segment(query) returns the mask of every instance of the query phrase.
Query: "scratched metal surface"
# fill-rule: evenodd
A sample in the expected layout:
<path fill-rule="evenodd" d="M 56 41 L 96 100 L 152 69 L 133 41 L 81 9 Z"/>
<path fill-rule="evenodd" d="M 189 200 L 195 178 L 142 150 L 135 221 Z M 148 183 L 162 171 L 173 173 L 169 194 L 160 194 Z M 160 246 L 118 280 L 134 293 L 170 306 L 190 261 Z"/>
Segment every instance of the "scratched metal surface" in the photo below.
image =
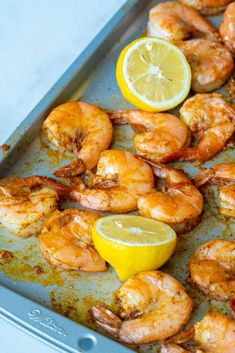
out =
<path fill-rule="evenodd" d="M 87 311 L 92 304 L 101 301 L 115 308 L 113 301 L 113 293 L 121 284 L 113 270 L 109 269 L 106 273 L 90 274 L 56 270 L 51 269 L 39 252 L 37 240 L 34 236 L 26 240 L 21 240 L 1 230 L 0 235 L 0 247 L 16 251 L 16 260 L 11 269 L 2 265 L 0 276 L 0 283 L 17 292 L 57 311 L 87 326 L 94 328 Z M 194 310 L 189 324 L 201 318 L 208 309 L 216 309 L 223 313 L 228 312 L 227 304 L 208 299 L 188 284 L 186 280 L 188 275 L 188 263 L 195 249 L 204 241 L 217 238 L 232 239 L 235 228 L 235 221 L 231 218 L 224 217 L 218 213 L 217 194 L 216 188 L 210 187 L 205 191 L 205 205 L 201 223 L 192 231 L 178 238 L 178 244 L 174 255 L 162 269 L 179 279 L 186 287 L 189 293 L 194 299 Z M 127 109 L 132 107 L 121 95 L 115 79 L 115 67 L 118 56 L 122 48 L 131 41 L 143 35 L 146 27 L 148 10 L 155 2 L 150 1 L 145 10 L 140 13 L 104 58 L 86 78 L 83 84 L 79 85 L 73 84 L 76 88 L 70 96 L 71 100 L 83 100 L 100 106 L 109 111 L 117 109 Z M 49 148 L 40 133 L 37 126 L 35 137 L 32 141 L 27 143 L 27 147 L 22 148 L 23 153 L 17 152 L 17 157 L 8 169 L 4 168 L 4 175 L 10 176 L 14 175 L 23 176 L 35 174 L 51 175 L 59 166 L 65 164 L 69 157 L 61 154 L 53 148 Z M 126 149 L 133 152 L 133 133 L 131 128 L 127 126 L 115 127 L 114 141 L 112 148 L 119 149 Z M 233 148 L 228 146 L 226 150 L 204 165 L 207 167 L 222 162 L 232 162 L 235 156 Z M 186 162 L 175 164 L 192 176 L 200 170 L 195 164 Z M 156 345 L 148 345 L 135 348 L 143 352 L 156 352 Z M 45 272 L 39 275 L 34 273 L 33 266 L 39 264 Z M 59 97 L 60 103 L 67 98 L 66 88 L 64 93 Z M 214 24 L 218 25 L 221 19 L 217 16 L 211 19 Z M 226 94 L 226 89 L 222 89 L 222 93 Z M 178 109 L 174 109 L 174 113 L 178 114 Z M 72 207 L 79 207 L 76 203 Z M 61 208 L 69 206 L 64 204 Z"/>

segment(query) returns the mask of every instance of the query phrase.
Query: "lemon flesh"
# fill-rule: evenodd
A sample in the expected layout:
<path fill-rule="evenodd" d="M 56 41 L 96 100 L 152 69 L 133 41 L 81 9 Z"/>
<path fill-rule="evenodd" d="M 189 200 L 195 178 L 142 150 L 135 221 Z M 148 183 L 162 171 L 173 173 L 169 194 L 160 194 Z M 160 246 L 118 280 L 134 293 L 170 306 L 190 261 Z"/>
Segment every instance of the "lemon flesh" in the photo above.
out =
<path fill-rule="evenodd" d="M 156 269 L 163 265 L 167 261 L 174 251 L 176 244 L 176 234 L 172 228 L 166 224 L 155 220 L 139 216 L 131 215 L 111 215 L 97 220 L 94 225 L 92 235 L 95 247 L 99 253 L 116 271 L 120 279 L 124 281 L 135 274 L 142 271 Z"/>
<path fill-rule="evenodd" d="M 154 37 L 144 37 L 131 43 L 123 49 L 118 59 L 116 71 L 117 81 L 122 93 L 125 98 L 140 109 L 147 111 L 161 111 L 168 110 L 178 105 L 185 99 L 189 92 L 191 85 L 191 72 L 190 67 L 184 55 L 181 50 L 172 44 L 162 39 Z"/>

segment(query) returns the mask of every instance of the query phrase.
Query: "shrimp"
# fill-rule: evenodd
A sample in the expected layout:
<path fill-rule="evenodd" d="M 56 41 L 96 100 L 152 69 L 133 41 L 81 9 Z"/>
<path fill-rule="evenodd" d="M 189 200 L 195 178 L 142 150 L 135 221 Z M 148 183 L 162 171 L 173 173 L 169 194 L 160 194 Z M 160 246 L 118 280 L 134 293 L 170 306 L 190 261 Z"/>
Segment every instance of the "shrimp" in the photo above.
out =
<path fill-rule="evenodd" d="M 190 340 L 194 339 L 196 346 L 193 347 L 195 353 L 235 353 L 235 321 L 232 319 L 215 311 L 211 311 L 206 314 L 202 320 L 194 324 L 192 328 L 185 332 L 185 338 L 183 337 L 184 333 L 179 334 L 180 338 L 179 343 L 177 340 L 177 336 L 173 338 L 174 342 L 181 344 Z M 190 352 L 174 344 L 167 344 L 162 347 L 161 353 L 189 353 Z M 192 352 L 191 348 L 190 351 Z"/>
<path fill-rule="evenodd" d="M 100 216 L 95 213 L 85 210 L 71 209 L 67 209 L 63 211 L 56 210 L 52 213 L 43 225 L 42 230 L 39 236 L 39 239 L 41 250 L 45 258 L 54 266 L 66 269 L 70 269 L 86 271 L 99 272 L 107 270 L 105 262 L 94 248 L 91 235 L 92 230 L 92 226 L 94 223 Z"/>
<path fill-rule="evenodd" d="M 60 169 L 54 174 L 59 177 L 72 177 L 92 169 L 96 166 L 100 156 L 100 153 L 108 148 L 112 140 L 112 133 L 113 131 L 112 124 L 107 114 L 99 108 L 90 104 L 83 102 L 66 102 L 53 110 L 46 119 L 43 125 L 42 129 L 47 139 L 57 147 L 63 151 L 72 152 L 76 155 L 77 159 L 70 164 Z"/>
<path fill-rule="evenodd" d="M 223 20 L 219 28 L 220 34 L 225 44 L 234 56 L 235 56 L 235 2 L 232 2 L 227 8 L 224 14 Z"/>
<path fill-rule="evenodd" d="M 183 52 L 187 59 L 190 65 L 192 73 L 192 81 L 191 86 L 194 91 L 199 93 L 208 92 L 215 90 L 222 86 L 228 79 L 231 75 L 234 67 L 233 59 L 231 54 L 229 50 L 222 44 L 218 42 L 205 39 L 198 38 L 180 42 L 176 44 Z"/>
<path fill-rule="evenodd" d="M 235 217 L 235 164 L 219 164 L 198 174 L 194 180 L 195 186 L 200 187 L 209 182 L 215 183 L 215 184 L 219 185 L 219 199 L 220 203 L 219 212 L 224 215 L 227 216 Z"/>
<path fill-rule="evenodd" d="M 54 185 L 52 180 L 51 182 L 47 177 L 34 176 L 26 178 L 14 177 L 15 178 L 2 179 L 0 185 L 0 226 L 20 237 L 25 238 L 40 232 L 43 223 L 48 215 L 54 211 L 57 207 L 58 199 L 58 193 L 53 189 L 44 185 Z"/>
<path fill-rule="evenodd" d="M 88 185 L 90 187 L 85 187 L 79 180 L 79 184 L 69 188 L 65 186 L 64 191 L 68 190 L 67 196 L 71 199 L 78 202 L 84 207 L 100 211 L 108 211 L 116 213 L 124 213 L 137 209 L 137 201 L 139 197 L 149 192 L 153 187 L 154 183 L 154 179 L 151 167 L 143 161 L 137 158 L 131 153 L 126 151 L 112 150 L 108 150 L 103 152 L 102 151 L 97 167 L 97 171 L 95 175 L 91 172 L 86 174 Z"/>
<path fill-rule="evenodd" d="M 169 155 L 164 159 L 164 163 L 176 161 L 198 161 L 203 162 L 209 160 L 221 151 L 224 147 L 226 143 L 233 134 L 235 129 L 235 109 L 227 102 L 223 98 L 220 94 L 197 94 L 186 101 L 180 110 L 181 119 L 183 120 L 192 132 L 198 134 L 198 144 L 195 146 L 180 150 Z"/>
<path fill-rule="evenodd" d="M 131 110 L 127 111 L 119 111 L 112 114 L 111 119 L 114 123 L 121 124 L 125 124 L 130 123 L 136 133 L 134 140 L 135 149 L 140 156 L 147 158 L 157 163 L 162 161 L 162 159 L 171 153 L 179 150 L 188 146 L 190 142 L 191 136 L 190 132 L 185 124 L 179 119 L 172 114 L 160 113 L 151 113 L 140 111 Z"/>
<path fill-rule="evenodd" d="M 191 279 L 194 284 L 203 292 L 211 298 L 217 299 L 223 301 L 235 299 L 235 242 L 227 240 L 214 240 L 201 244 L 194 254 L 189 266 Z"/>
<path fill-rule="evenodd" d="M 167 166 L 159 165 L 155 165 L 153 168 L 154 174 L 161 178 L 165 178 L 170 186 L 167 190 L 164 187 L 162 191 L 155 190 L 152 192 L 139 198 L 138 203 L 138 208 L 141 215 L 159 220 L 160 221 L 167 223 L 174 228 L 177 233 L 183 233 L 188 231 L 197 225 L 200 220 L 200 215 L 203 209 L 203 196 L 184 173 L 176 169 Z"/>
<path fill-rule="evenodd" d="M 192 7 L 198 10 L 202 14 L 207 16 L 211 15 L 216 15 L 223 11 L 226 7 L 232 0 L 180 0 L 180 2 L 184 4 Z"/>
<path fill-rule="evenodd" d="M 192 309 L 192 301 L 186 292 L 182 284 L 168 274 L 158 271 L 148 271 L 142 272 L 127 280 L 117 291 L 115 297 L 116 301 L 120 308 L 118 316 L 106 308 L 102 305 L 93 306 L 90 311 L 93 319 L 98 325 L 119 341 L 129 344 L 135 344 L 135 345 L 153 342 L 165 339 L 174 335 L 182 329 L 189 319 Z"/>
<path fill-rule="evenodd" d="M 220 40 L 219 34 L 214 26 L 204 18 L 200 14 L 197 10 L 178 2 L 167 1 L 169 2 L 160 3 L 155 6 L 150 10 L 149 15 L 149 21 L 147 27 L 147 34 L 151 36 L 155 36 L 160 37 L 167 40 L 175 42 L 182 40 L 184 40 L 196 35 L 197 36 L 199 35 L 212 40 Z"/>
<path fill-rule="evenodd" d="M 102 152 L 97 167 L 97 171 L 95 175 L 90 171 L 83 175 L 84 182 L 80 177 L 70 178 L 71 185 L 65 185 L 52 179 L 44 178 L 43 183 L 57 190 L 61 198 L 79 202 L 81 206 L 99 211 L 108 211 L 116 213 L 125 213 L 137 209 L 137 201 L 139 197 L 151 191 L 154 184 L 154 177 L 151 167 L 141 159 L 126 151 L 118 150 L 108 150 Z"/>

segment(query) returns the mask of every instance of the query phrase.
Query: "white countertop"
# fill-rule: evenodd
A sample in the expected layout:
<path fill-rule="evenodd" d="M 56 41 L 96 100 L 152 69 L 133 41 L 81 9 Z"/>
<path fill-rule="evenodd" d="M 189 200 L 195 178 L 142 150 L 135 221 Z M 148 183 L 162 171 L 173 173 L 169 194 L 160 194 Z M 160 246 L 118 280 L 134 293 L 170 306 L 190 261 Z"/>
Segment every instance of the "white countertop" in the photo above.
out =
<path fill-rule="evenodd" d="M 2 144 L 74 60 L 122 5 L 126 0 L 33 0 L 0 0 L 0 105 L 1 109 L 0 122 L 0 144 Z M 56 351 L 17 329 L 0 318 L 0 353 L 52 353 Z"/>

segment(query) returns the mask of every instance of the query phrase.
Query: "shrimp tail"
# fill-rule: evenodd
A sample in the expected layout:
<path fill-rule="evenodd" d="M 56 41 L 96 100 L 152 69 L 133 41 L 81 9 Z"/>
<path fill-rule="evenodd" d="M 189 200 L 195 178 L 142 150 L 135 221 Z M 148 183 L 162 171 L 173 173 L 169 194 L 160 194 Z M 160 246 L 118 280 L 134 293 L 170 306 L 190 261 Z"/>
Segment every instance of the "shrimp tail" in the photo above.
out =
<path fill-rule="evenodd" d="M 187 330 L 182 332 L 175 336 L 174 336 L 167 340 L 167 342 L 172 342 L 179 345 L 187 342 L 195 337 L 195 330 L 194 325 Z"/>
<path fill-rule="evenodd" d="M 213 175 L 212 170 L 208 170 L 210 169 L 206 170 L 205 170 L 196 175 L 194 179 L 193 180 L 194 185 L 198 188 L 199 188 L 205 185 L 212 179 Z"/>
<path fill-rule="evenodd" d="M 169 166 L 167 166 L 163 164 L 154 162 L 144 158 L 139 157 L 143 160 L 143 161 L 149 164 L 152 168 L 153 174 L 158 177 L 161 178 L 165 178 L 169 180 L 170 178 L 171 180 L 171 174 L 178 174 L 179 172 L 179 170 L 177 170 Z"/>
<path fill-rule="evenodd" d="M 79 199 L 79 195 L 80 193 L 84 188 L 84 184 L 82 184 L 82 181 L 78 186 L 78 181 L 74 187 L 74 182 L 73 180 L 73 185 L 65 185 L 51 178 L 43 176 L 32 176 L 24 179 L 24 184 L 30 187 L 30 188 L 34 188 L 40 186 L 47 186 L 52 188 L 56 190 L 59 196 L 66 199 L 70 199 L 76 201 Z"/>
<path fill-rule="evenodd" d="M 34 188 L 41 186 L 47 186 L 58 190 L 59 191 L 63 191 L 67 190 L 68 186 L 62 184 L 51 178 L 44 176 L 34 175 L 36 176 L 31 176 L 24 179 L 23 181 L 24 185 L 29 187 L 33 189 Z"/>
<path fill-rule="evenodd" d="M 98 305 L 94 306 L 90 309 L 90 313 L 92 318 L 96 323 L 96 324 L 102 328 L 114 337 L 118 338 L 119 334 L 119 332 L 122 322 L 120 318 L 102 305 Z"/>
<path fill-rule="evenodd" d="M 79 191 L 83 191 L 87 188 L 86 187 L 83 181 L 80 177 L 73 177 L 68 181 L 70 181 L 70 185 L 76 187 L 76 189 L 81 190 Z"/>
<path fill-rule="evenodd" d="M 127 111 L 121 110 L 119 111 L 117 111 L 113 113 L 110 113 L 109 118 L 110 116 L 110 120 L 114 123 L 113 124 L 119 125 L 123 125 L 128 124 L 129 120 L 128 118 L 128 114 Z"/>
<path fill-rule="evenodd" d="M 77 129 L 76 135 L 73 140 L 72 143 L 73 152 L 79 159 L 79 153 L 85 140 L 87 136 L 87 132 L 83 131 L 80 127 L 79 129 Z"/>
<path fill-rule="evenodd" d="M 135 157 L 138 159 L 143 161 L 147 163 L 152 167 L 153 171 L 156 176 L 163 177 L 162 173 L 164 172 L 164 175 L 166 171 L 172 169 L 172 168 L 160 163 L 158 163 L 143 157 L 139 155 L 135 154 Z"/>
<path fill-rule="evenodd" d="M 220 42 L 218 43 L 223 43 L 223 41 L 220 35 L 217 31 L 216 28 L 215 30 L 209 33 L 208 32 L 206 36 L 205 36 L 208 40 L 215 41 Z"/>
<path fill-rule="evenodd" d="M 179 185 L 188 184 L 190 183 L 187 176 L 181 171 L 178 169 L 173 168 L 169 166 L 163 165 L 165 164 L 155 163 L 156 164 L 151 163 L 154 175 L 161 178 L 166 178 L 168 182 L 171 186 L 172 187 L 175 185 Z"/>
<path fill-rule="evenodd" d="M 75 177 L 76 176 L 85 172 L 86 168 L 82 160 L 80 159 L 78 159 L 65 166 L 58 169 L 54 174 L 56 177 L 67 178 Z"/>
<path fill-rule="evenodd" d="M 160 164 L 154 163 L 156 164 L 150 164 L 152 165 L 152 169 L 155 176 L 162 178 L 166 178 L 168 173 L 171 169 L 171 168 Z"/>

